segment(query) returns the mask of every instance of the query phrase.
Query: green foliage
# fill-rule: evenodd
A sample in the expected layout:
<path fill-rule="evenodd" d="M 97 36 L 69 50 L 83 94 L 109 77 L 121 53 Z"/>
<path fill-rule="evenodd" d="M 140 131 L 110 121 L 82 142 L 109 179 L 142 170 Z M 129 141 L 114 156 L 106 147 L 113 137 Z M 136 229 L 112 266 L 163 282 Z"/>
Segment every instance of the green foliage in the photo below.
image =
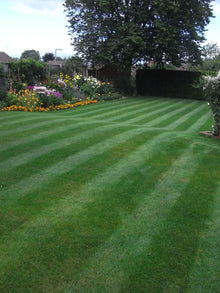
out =
<path fill-rule="evenodd" d="M 66 64 L 69 65 L 81 65 L 85 64 L 85 60 L 82 60 L 84 59 L 76 55 L 75 55 L 71 57 L 66 60 Z"/>
<path fill-rule="evenodd" d="M 65 103 L 63 99 L 63 98 L 60 97 L 55 94 L 51 94 L 48 98 L 48 105 L 51 106 L 49 105 L 53 105 L 55 106 L 60 105 Z"/>
<path fill-rule="evenodd" d="M 51 61 L 55 60 L 55 57 L 53 53 L 46 53 L 42 58 L 44 62 Z"/>
<path fill-rule="evenodd" d="M 25 50 L 21 55 L 20 59 L 26 59 L 30 58 L 36 60 L 34 61 L 39 61 L 40 59 L 40 53 L 38 51 L 34 50 Z"/>
<path fill-rule="evenodd" d="M 201 53 L 202 51 L 202 55 L 204 59 L 204 60 L 208 60 L 215 59 L 220 53 L 220 49 L 217 44 L 218 43 L 209 43 L 205 45 L 202 48 Z"/>
<path fill-rule="evenodd" d="M 216 136 L 218 136 L 220 132 L 220 75 L 216 76 L 218 77 L 206 77 L 200 80 L 200 87 L 202 87 L 204 92 L 204 94 L 211 108 L 213 115 L 213 119 L 214 123 L 213 128 L 213 134 Z"/>
<path fill-rule="evenodd" d="M 120 92 L 125 95 L 133 95 L 135 93 L 136 87 L 135 80 L 130 75 L 130 73 L 124 72 L 120 74 L 119 75 L 116 79 L 114 84 L 116 89 Z"/>
<path fill-rule="evenodd" d="M 74 81 L 78 90 L 85 95 L 90 98 L 95 99 L 93 98 L 100 100 L 110 100 L 119 98 L 121 96 L 116 90 L 112 83 L 105 81 L 102 82 L 93 77 L 85 77 L 81 75 L 77 75 L 74 77 Z"/>
<path fill-rule="evenodd" d="M 43 62 L 39 61 L 35 61 L 34 59 L 29 58 L 27 59 L 22 59 L 16 62 L 13 61 L 9 63 L 9 81 L 13 83 L 13 89 L 15 89 L 18 91 L 22 89 L 23 88 L 23 84 L 32 85 L 41 82 L 46 79 L 46 66 Z"/>
<path fill-rule="evenodd" d="M 2 63 L 0 63 L 0 78 L 3 78 L 5 75 L 4 68 Z"/>
<path fill-rule="evenodd" d="M 5 78 L 1 78 L 0 76 L 0 101 L 6 100 L 8 90 L 7 83 L 7 82 Z"/>
<path fill-rule="evenodd" d="M 202 47 L 201 51 L 202 57 L 202 61 L 200 64 L 196 65 L 189 65 L 189 69 L 193 71 L 197 71 L 195 70 L 202 71 L 206 76 L 208 71 L 209 72 L 208 75 L 215 76 L 216 76 L 216 72 L 218 72 L 220 68 L 220 48 L 216 45 L 218 44 L 214 44 L 210 43 L 212 44 L 207 44 Z"/>
<path fill-rule="evenodd" d="M 19 105 L 18 96 L 16 94 L 9 92 L 8 91 L 6 102 L 6 106 L 10 106 L 14 105 L 18 106 Z"/>
<path fill-rule="evenodd" d="M 200 61 L 200 53 L 199 43 L 204 40 L 204 29 L 213 13 L 210 4 L 212 0 L 207 0 L 175 1 L 171 0 L 165 1 L 158 0 L 150 1 L 117 1 L 105 0 L 101 1 L 79 0 L 66 0 L 64 4 L 69 22 L 69 28 L 74 40 L 74 48 L 87 60 L 96 65 L 99 64 L 103 65 L 110 64 L 116 66 L 118 70 L 130 72 L 131 65 L 138 62 L 154 60 L 158 63 L 170 63 L 177 65 L 188 62 L 192 63 Z"/>
<path fill-rule="evenodd" d="M 80 86 L 80 90 L 87 96 L 95 98 L 96 93 L 99 87 L 99 83 L 97 79 L 92 77 L 87 77 L 89 78 L 84 77 L 84 81 L 82 85 Z"/>

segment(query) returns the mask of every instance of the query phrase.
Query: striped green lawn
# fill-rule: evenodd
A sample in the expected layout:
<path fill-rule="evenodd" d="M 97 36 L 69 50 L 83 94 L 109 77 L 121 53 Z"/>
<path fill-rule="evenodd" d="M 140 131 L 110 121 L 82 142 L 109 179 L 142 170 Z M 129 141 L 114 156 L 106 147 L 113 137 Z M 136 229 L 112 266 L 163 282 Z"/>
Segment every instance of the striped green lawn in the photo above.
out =
<path fill-rule="evenodd" d="M 200 101 L 150 97 L 126 99 L 86 106 L 67 111 L 43 113 L 0 112 L 0 292 L 46 292 L 135 292 L 194 292 L 219 292 L 220 284 L 219 255 L 220 223 L 220 141 L 200 135 L 200 131 L 211 129 L 212 117 L 206 102 Z"/>

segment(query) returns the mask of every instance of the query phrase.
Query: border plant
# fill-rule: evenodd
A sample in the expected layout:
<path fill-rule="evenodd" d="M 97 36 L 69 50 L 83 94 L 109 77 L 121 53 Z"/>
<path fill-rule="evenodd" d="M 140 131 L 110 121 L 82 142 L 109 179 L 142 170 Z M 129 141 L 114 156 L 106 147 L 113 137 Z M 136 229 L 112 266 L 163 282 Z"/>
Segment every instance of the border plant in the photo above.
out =
<path fill-rule="evenodd" d="M 216 77 L 210 76 L 204 76 L 200 82 L 200 86 L 202 86 L 204 93 L 205 96 L 208 102 L 208 104 L 211 108 L 213 116 L 214 123 L 213 128 L 213 134 L 214 136 L 218 136 L 220 139 L 220 70 Z"/>
<path fill-rule="evenodd" d="M 3 111 L 48 111 L 72 108 L 76 106 L 90 104 L 102 100 L 106 100 L 120 98 L 120 94 L 115 93 L 113 85 L 108 82 L 101 82 L 92 77 L 85 77 L 81 75 L 77 75 L 73 77 L 60 73 L 60 74 L 35 85 L 22 84 L 22 89 L 18 91 L 17 88 L 17 84 L 10 82 L 10 90 L 7 95 L 6 101 L 0 108 Z"/>

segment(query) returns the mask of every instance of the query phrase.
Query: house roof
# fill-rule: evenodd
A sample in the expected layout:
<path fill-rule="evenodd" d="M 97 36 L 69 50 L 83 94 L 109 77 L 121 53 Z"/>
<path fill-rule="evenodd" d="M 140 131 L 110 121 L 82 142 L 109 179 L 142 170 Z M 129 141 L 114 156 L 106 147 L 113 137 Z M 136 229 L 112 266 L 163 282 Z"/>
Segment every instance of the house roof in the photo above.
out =
<path fill-rule="evenodd" d="M 8 63 L 13 60 L 12 59 L 10 56 L 9 56 L 4 52 L 0 52 L 0 63 Z"/>
<path fill-rule="evenodd" d="M 64 61 L 58 61 L 54 60 L 52 61 L 47 61 L 48 64 L 54 66 L 60 66 L 64 64 L 66 62 Z"/>

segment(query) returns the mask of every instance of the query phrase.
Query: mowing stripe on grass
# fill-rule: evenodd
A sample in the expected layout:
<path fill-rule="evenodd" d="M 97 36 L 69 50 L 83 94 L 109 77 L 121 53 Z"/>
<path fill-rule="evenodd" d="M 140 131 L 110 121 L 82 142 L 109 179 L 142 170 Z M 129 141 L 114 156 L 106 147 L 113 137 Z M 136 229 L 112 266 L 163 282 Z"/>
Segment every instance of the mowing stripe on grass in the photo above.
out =
<path fill-rule="evenodd" d="M 89 123 L 84 121 L 82 122 L 79 121 L 75 122 L 72 121 L 71 124 L 66 125 L 62 126 L 57 126 L 48 130 L 40 131 L 39 133 L 35 133 L 31 135 L 23 137 L 19 139 L 8 142 L 2 145 L 0 145 L 0 151 L 4 151 L 9 149 L 10 148 L 16 147 L 22 144 L 26 144 L 31 143 L 34 141 L 42 139 L 50 136 L 55 134 L 59 135 L 59 133 L 66 131 L 73 129 L 72 130 L 79 128 L 79 127 L 92 124 L 96 125 L 99 123 L 91 121 Z M 64 120 L 61 122 L 65 122 L 65 118 Z"/>
<path fill-rule="evenodd" d="M 7 129 L 10 127 L 7 126 L 11 126 L 10 128 L 15 127 L 16 127 L 16 124 L 25 124 L 27 122 L 32 122 L 37 119 L 38 122 L 39 118 L 39 117 L 34 116 L 36 117 L 31 116 L 27 117 L 23 116 L 22 117 L 18 117 L 14 119 L 10 119 L 10 121 L 7 121 L 1 122 L 0 127 L 0 132 L 2 127 L 2 129 L 4 129 L 6 125 Z M 48 118 L 44 117 L 42 118 L 46 119 Z"/>
<path fill-rule="evenodd" d="M 162 226 L 164 219 L 169 213 L 170 210 L 180 196 L 196 169 L 198 154 L 196 157 L 193 151 L 193 145 L 190 145 L 183 153 L 172 165 L 163 176 L 162 181 L 157 183 L 153 189 L 144 193 L 141 201 L 132 214 L 124 217 L 121 225 L 114 232 L 110 238 L 100 247 L 95 255 L 91 257 L 85 267 L 85 269 L 75 276 L 75 281 L 64 288 L 64 292 L 77 292 L 80 288 L 84 288 L 86 292 L 89 288 L 93 288 L 91 292 L 101 292 L 104 287 L 106 292 L 129 292 L 129 289 L 123 291 L 123 286 L 125 286 L 129 278 L 135 267 L 138 268 L 138 262 L 141 255 L 149 254 L 148 248 L 152 239 L 158 233 L 158 228 Z"/>
<path fill-rule="evenodd" d="M 54 204 L 46 209 L 43 213 L 38 216 L 31 221 L 25 224 L 20 231 L 15 231 L 13 237 L 18 248 L 22 247 L 22 251 L 25 248 L 27 236 L 28 230 L 34 227 L 49 227 L 49 229 L 52 233 L 54 227 L 57 221 L 63 221 L 70 215 L 74 215 L 74 217 L 80 216 L 83 211 L 83 209 L 96 200 L 97 194 L 105 190 L 107 186 L 110 186 L 115 183 L 120 181 L 120 179 L 132 174 L 135 170 L 145 164 L 146 161 L 156 154 L 160 148 L 159 144 L 162 143 L 168 145 L 170 145 L 175 142 L 172 138 L 163 133 L 155 137 L 138 147 L 131 153 L 112 166 L 109 167 L 88 182 L 81 186 L 80 190 L 77 191 L 77 199 L 74 194 L 70 194 L 58 202 L 54 202 Z M 21 184 L 19 184 L 20 190 L 16 190 L 23 194 L 29 191 L 33 191 L 34 185 L 29 189 Z M 56 177 L 70 170 L 66 168 L 65 170 L 58 169 L 56 173 Z M 44 182 L 44 180 L 41 180 L 38 185 L 39 189 Z M 16 242 L 19 240 L 22 242 L 21 246 Z M 23 184 L 29 184 L 27 179 Z M 0 251 L 4 251 L 2 245 Z M 119 140 L 119 136 L 117 136 L 117 141 Z M 25 190 L 21 190 L 23 186 Z M 13 256 L 9 254 L 9 258 Z M 9 243 L 4 243 L 8 246 Z M 121 143 L 123 140 L 121 136 Z M 2 208 L 4 204 L 2 201 Z M 8 240 L 11 241 L 10 237 Z M 4 260 L 2 260 L 3 265 Z M 5 240 L 7 240 L 6 236 Z"/>
<path fill-rule="evenodd" d="M 210 110 L 209 109 L 205 107 L 205 108 L 196 113 L 192 116 L 187 119 L 175 128 L 176 131 L 184 131 L 186 130 L 195 123 L 196 120 L 200 118 L 203 114 L 210 112 Z M 209 123 L 211 123 L 211 120 L 208 120 L 210 121 L 206 121 Z M 205 124 L 203 123 L 202 123 L 201 126 Z M 209 128 L 206 129 L 210 129 L 210 125 Z"/>
<path fill-rule="evenodd" d="M 126 112 L 132 112 L 133 109 L 140 108 L 144 106 L 148 107 L 149 106 L 153 104 L 158 105 L 158 99 L 156 100 L 152 99 L 148 99 L 146 100 L 139 100 L 139 102 L 134 104 L 130 104 L 130 102 L 128 102 L 126 103 L 126 107 L 117 108 L 116 110 L 118 114 L 119 113 L 122 112 L 122 113 Z M 115 111 L 110 110 L 112 111 L 106 112 L 110 115 L 114 115 L 114 113 Z M 96 115 L 91 118 L 96 118 L 102 115 L 103 114 L 100 114 L 96 116 Z M 167 100 L 163 99 L 161 101 L 162 103 L 166 101 Z M 104 114 L 106 113 L 102 113 Z"/>
<path fill-rule="evenodd" d="M 131 118 L 129 119 L 132 119 L 138 112 L 138 114 L 144 112 L 145 112 L 145 116 L 148 112 L 151 112 L 153 108 L 158 108 L 158 100 L 150 102 L 149 103 L 145 103 L 141 104 L 141 109 L 137 109 L 136 111 L 133 107 L 128 113 L 126 110 L 126 113 L 118 115 L 115 117 L 109 118 L 106 120 L 110 121 L 114 121 L 119 120 L 121 123 L 122 119 L 121 121 L 122 118 L 128 120 L 130 116 Z M 160 103 L 161 108 L 162 107 L 165 106 L 171 102 L 163 99 Z"/>
<path fill-rule="evenodd" d="M 156 126 L 164 121 L 169 118 L 186 110 L 190 108 L 196 104 L 197 102 L 198 101 L 194 101 L 189 104 L 185 105 L 186 104 L 181 105 L 182 103 L 180 105 L 178 109 L 176 110 L 172 110 L 165 114 L 160 116 L 161 117 L 158 117 L 150 122 L 146 123 L 149 125 L 147 126 L 153 127 L 151 126 Z"/>
<path fill-rule="evenodd" d="M 32 159 L 27 144 L 22 151 L 22 144 L 13 150 L 13 135 L 6 137 L 3 146 L 12 146 L 10 150 L 3 153 L 13 168 L 17 163 L 12 162 L 12 157 L 19 160 L 19 152 L 23 157 L 25 171 L 19 176 L 15 173 L 23 168 L 10 169 L 5 178 L 8 183 L 4 186 L 0 185 L 0 216 L 4 218 L 0 226 L 3 233 L 0 244 L 0 291 L 39 292 L 161 292 L 217 292 L 219 285 L 219 256 L 218 252 L 219 232 L 219 178 L 218 155 L 219 146 L 217 140 L 211 140 L 186 131 L 178 132 L 168 128 L 162 128 L 163 133 L 158 135 L 160 128 L 132 124 L 107 120 L 100 121 L 82 116 L 83 122 L 76 122 L 80 117 L 74 118 L 75 109 L 62 112 L 44 113 L 45 117 L 49 116 L 53 119 L 67 118 L 59 125 L 50 125 L 37 129 L 37 133 L 32 134 L 31 129 L 14 135 L 18 142 L 24 141 L 29 134 L 36 138 L 43 134 L 43 140 L 30 140 L 30 147 L 40 155 L 40 148 L 45 152 L 40 161 Z M 202 120 L 206 111 L 202 111 L 187 118 L 193 123 L 199 118 L 196 131 L 205 125 L 210 118 Z M 68 146 L 72 138 L 79 141 L 74 148 Z M 56 135 L 56 126 L 63 128 L 64 133 Z M 106 107 L 104 111 L 108 117 L 115 114 Z M 69 127 L 75 125 L 73 133 L 64 127 L 64 123 Z M 97 136 L 97 140 L 87 128 L 94 128 L 90 131 Z M 53 127 L 51 137 L 46 137 Z M 93 110 L 102 105 L 93 105 Z M 168 121 L 177 119 L 177 114 Z M 29 158 L 25 158 L 24 154 L 26 150 Z M 186 116 L 185 111 L 179 114 Z M 101 124 L 105 129 L 102 133 Z M 186 105 L 192 102 L 184 101 Z M 37 113 L 27 113 L 33 116 Z"/>
<path fill-rule="evenodd" d="M 73 169 L 77 167 L 81 164 L 87 161 L 93 157 L 102 154 L 113 147 L 137 135 L 146 131 L 145 129 L 133 129 L 117 135 L 112 138 L 103 141 L 99 143 L 95 144 L 88 148 L 82 151 L 69 156 L 65 159 L 57 163 L 50 166 L 46 169 L 24 180 L 23 180 L 7 189 L 1 191 L 0 198 L 2 204 L 5 204 L 8 200 L 12 200 L 18 197 L 22 196 L 26 193 L 32 190 L 36 190 L 40 185 L 50 181 L 56 177 L 68 172 Z"/>
<path fill-rule="evenodd" d="M 219 185 L 214 196 L 213 211 L 212 215 L 206 222 L 206 228 L 200 237 L 199 247 L 198 245 L 197 253 L 192 270 L 190 273 L 188 288 L 186 291 L 187 293 L 198 292 L 218 292 L 220 287 L 220 270 L 219 266 L 220 260 L 220 250 L 219 252 L 220 244 L 220 183 L 219 181 Z"/>
<path fill-rule="evenodd" d="M 39 122 L 34 124 L 26 125 L 9 130 L 1 131 L 0 133 L 0 137 L 1 137 L 13 134 L 17 134 L 17 133 L 29 130 L 36 129 L 36 128 L 52 124 L 56 124 L 66 120 L 65 118 L 57 120 L 56 118 L 56 120 L 52 118 L 54 120 L 49 120 L 49 122 L 47 117 L 46 121 Z M 39 121 L 39 118 L 38 118 L 35 120 Z"/>
<path fill-rule="evenodd" d="M 7 120 L 13 120 L 18 118 L 19 117 L 26 117 L 27 112 L 0 112 L 0 121 L 4 121 L 3 122 Z"/>
<path fill-rule="evenodd" d="M 139 105 L 140 101 L 134 100 L 129 101 L 129 102 L 125 100 L 120 100 L 116 101 L 112 101 L 110 105 L 107 101 L 107 103 L 102 103 L 101 106 L 101 108 L 99 104 L 94 105 L 97 107 L 95 109 L 91 109 L 88 111 L 84 111 L 81 113 L 75 113 L 72 112 L 68 114 L 74 116 L 74 118 L 80 118 L 85 116 L 88 117 L 95 115 L 100 112 L 105 112 L 106 110 L 109 111 L 117 109 L 122 108 L 122 109 L 128 107 L 132 105 Z"/>
<path fill-rule="evenodd" d="M 101 134 L 101 133 L 110 131 L 114 129 L 114 128 L 118 128 L 118 125 L 114 124 L 112 125 L 100 126 L 96 128 L 94 128 L 78 133 L 80 134 L 75 134 L 73 135 L 75 136 L 66 138 L 60 139 L 56 142 L 46 145 L 41 146 L 36 148 L 33 148 L 29 151 L 25 151 L 25 153 L 14 156 L 2 162 L 0 162 L 0 170 L 3 170 L 3 172 L 7 171 L 12 168 L 28 163 L 31 160 L 33 160 L 43 155 L 45 155 L 55 150 L 58 150 L 67 146 L 78 142 L 84 139 L 87 139 Z M 36 140 L 32 140 L 33 144 L 34 146 L 35 141 Z M 65 131 L 67 130 L 65 127 Z"/>
<path fill-rule="evenodd" d="M 103 118 L 107 120 L 114 121 L 114 120 L 119 118 L 120 117 L 132 115 L 133 117 L 134 113 L 133 115 L 134 111 L 136 113 L 141 112 L 143 111 L 143 107 L 145 107 L 145 109 L 150 109 L 152 104 L 155 105 L 151 107 L 159 107 L 158 106 L 157 102 L 153 101 L 149 102 L 149 100 L 147 103 L 145 102 L 140 103 L 137 105 L 120 109 L 113 111 L 109 111 L 105 113 L 91 117 L 93 119 L 103 119 Z"/>
<path fill-rule="evenodd" d="M 3 124 L 2 122 L 0 126 L 2 128 L 4 128 L 10 126 L 9 129 L 15 126 L 12 124 L 26 124 L 26 122 L 31 122 L 36 119 L 37 120 L 45 119 L 46 120 L 52 119 L 56 119 L 60 117 L 57 112 L 52 113 L 32 112 L 23 112 L 23 116 L 21 112 L 19 114 L 21 115 L 16 115 L 15 111 L 14 113 L 13 113 L 15 116 L 16 117 L 10 116 L 7 117 L 6 115 L 8 115 L 8 112 L 6 112 L 4 113 L 5 117 Z M 8 118 L 11 120 L 9 121 L 5 121 L 6 120 L 7 120 L 6 118 Z M 1 111 L 0 113 L 1 115 Z M 67 117 L 66 119 L 68 119 Z M 62 120 L 62 117 L 61 118 Z"/>
<path fill-rule="evenodd" d="M 119 108 L 117 105 L 114 108 L 110 109 L 109 108 L 104 111 L 103 110 L 101 114 L 97 114 L 95 111 L 92 115 L 89 115 L 85 116 L 89 119 L 98 119 L 106 116 L 111 115 L 113 114 L 114 116 L 118 114 L 116 113 L 124 112 L 130 109 L 132 111 L 133 108 L 140 108 L 140 103 L 142 104 L 146 104 L 146 102 L 139 102 L 141 101 L 134 103 L 128 103 Z M 80 115 L 79 117 L 81 117 Z"/>
<path fill-rule="evenodd" d="M 144 119 L 149 119 L 149 121 L 152 116 L 155 116 L 160 113 L 168 110 L 174 107 L 176 107 L 176 104 L 178 104 L 182 102 L 178 100 L 177 99 L 175 104 L 173 103 L 170 104 L 170 101 L 168 101 L 162 102 L 162 106 L 163 107 L 159 108 L 157 103 L 156 107 L 160 109 L 158 109 L 151 111 L 151 109 L 142 115 L 138 115 L 137 117 L 133 117 L 135 115 L 132 115 L 132 117 L 127 119 L 122 121 L 123 122 L 131 124 L 136 123 Z M 122 122 L 120 121 L 122 120 L 118 119 L 113 122 Z M 130 114 L 129 117 L 131 116 Z M 118 118 L 117 116 L 116 118 Z M 110 121 L 112 121 L 111 119 Z"/>
<path fill-rule="evenodd" d="M 206 113 L 203 115 L 192 124 L 186 131 L 187 132 L 194 132 L 199 130 L 202 124 L 207 123 L 205 122 L 209 121 L 212 116 L 211 112 L 207 112 L 209 113 Z"/>
<path fill-rule="evenodd" d="M 173 122 L 172 122 L 168 125 L 167 125 L 168 127 L 173 129 L 175 130 L 176 128 L 187 120 L 191 118 L 193 116 L 206 108 L 207 108 L 207 105 L 205 104 L 203 104 L 201 105 L 197 108 L 182 116 L 178 119 Z"/>
<path fill-rule="evenodd" d="M 61 115 L 57 115 L 61 113 L 50 113 L 46 116 L 41 113 L 31 113 L 35 116 L 28 117 L 24 120 L 24 116 L 20 117 L 14 121 L 10 122 L 8 122 L 4 125 L 10 125 L 14 128 L 10 130 L 0 131 L 0 136 L 8 135 L 23 131 L 42 126 L 46 125 L 49 123 L 57 123 L 65 120 L 69 120 L 74 117 L 69 117 L 66 114 L 64 119 Z M 76 109 L 72 109 L 71 114 L 75 117 L 73 118 L 83 116 L 81 115 L 83 114 L 76 114 Z M 24 124 L 28 124 L 25 122 L 32 122 L 32 124 L 31 125 L 27 125 L 19 126 L 15 128 L 13 124 L 20 124 L 18 123 Z M 47 120 L 36 124 L 33 124 L 33 120 L 35 120 L 39 121 L 39 117 L 41 119 Z M 108 105 L 106 105 L 107 111 L 111 108 L 117 108 L 118 110 L 118 105 L 113 105 L 112 107 Z M 91 111 L 95 113 L 104 110 L 97 108 L 94 111 L 94 109 Z M 87 116 L 88 116 L 89 111 L 86 111 L 83 115 Z M 138 104 L 138 100 L 133 102 Z M 30 115 L 30 113 L 25 113 L 26 115 Z M 47 122 L 49 121 L 48 120 L 54 120 L 52 121 Z"/>
<path fill-rule="evenodd" d="M 138 266 L 135 266 L 131 275 L 126 283 L 124 290 L 126 292 L 142 291 L 143 289 L 147 292 L 172 292 L 175 287 L 175 292 L 185 292 L 188 284 L 189 274 L 193 266 L 199 243 L 199 239 L 205 228 L 205 221 L 211 216 L 213 205 L 213 196 L 216 191 L 216 181 L 215 170 L 210 170 L 208 175 L 204 166 L 213 166 L 214 158 L 212 155 L 212 163 L 209 162 L 211 152 L 207 149 L 203 149 L 194 143 L 194 157 L 197 152 L 197 168 L 190 178 L 189 183 L 183 191 L 181 195 L 170 210 L 151 242 L 148 249 L 151 255 L 144 254 L 137 259 Z M 211 184 L 207 186 L 206 177 Z"/>

